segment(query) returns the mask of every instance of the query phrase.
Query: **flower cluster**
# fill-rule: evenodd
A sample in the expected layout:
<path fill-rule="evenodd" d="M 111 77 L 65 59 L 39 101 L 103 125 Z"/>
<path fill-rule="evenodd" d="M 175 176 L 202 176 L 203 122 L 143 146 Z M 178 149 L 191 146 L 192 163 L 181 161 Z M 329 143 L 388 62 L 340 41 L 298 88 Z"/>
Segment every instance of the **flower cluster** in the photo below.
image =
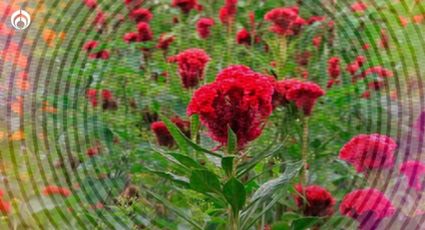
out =
<path fill-rule="evenodd" d="M 237 12 L 237 4 L 238 0 L 225 0 L 225 5 L 219 9 L 219 18 L 222 23 L 222 24 L 229 25 L 234 21 L 234 18 Z"/>
<path fill-rule="evenodd" d="M 390 137 L 384 135 L 378 134 L 372 134 L 368 135 L 362 134 L 353 138 L 347 143 L 343 147 L 340 151 L 339 158 L 348 162 L 352 164 L 358 172 L 364 172 L 365 170 L 380 169 L 388 168 L 394 166 L 394 153 L 397 146 L 394 140 Z"/>
<path fill-rule="evenodd" d="M 110 55 L 109 51 L 105 50 L 101 50 L 96 52 L 92 51 L 97 48 L 99 44 L 97 41 L 95 41 L 91 40 L 91 41 L 86 42 L 83 47 L 83 48 L 88 54 L 90 59 L 101 59 L 105 60 L 109 59 Z"/>
<path fill-rule="evenodd" d="M 168 58 L 168 61 L 174 63 L 178 63 L 178 71 L 182 81 L 184 88 L 192 88 L 198 85 L 199 81 L 203 79 L 206 66 L 210 59 L 208 55 L 204 50 L 195 48 L 190 48 L 174 56 Z"/>
<path fill-rule="evenodd" d="M 163 121 L 156 121 L 151 124 L 151 131 L 155 134 L 158 144 L 162 146 L 171 147 L 175 145 L 175 143 L 174 139 Z M 188 137 L 190 137 L 190 123 L 186 121 L 185 121 L 178 117 L 175 117 L 170 120 Z"/>
<path fill-rule="evenodd" d="M 331 57 L 328 61 L 328 69 L 327 69 L 329 77 L 330 78 L 327 85 L 328 88 L 331 88 L 333 85 L 334 84 L 338 82 L 338 79 L 341 73 L 340 66 L 340 59 L 337 57 Z"/>
<path fill-rule="evenodd" d="M 202 123 L 209 129 L 209 134 L 211 138 L 223 144 L 227 142 L 228 127 L 232 129 L 237 136 L 239 148 L 243 148 L 248 142 L 257 138 L 261 133 L 265 122 L 272 112 L 272 96 L 274 92 L 273 86 L 269 78 L 259 73 L 253 71 L 249 68 L 241 65 L 227 67 L 218 74 L 214 82 L 203 86 L 195 92 L 186 111 L 188 115 L 198 114 Z"/>
<path fill-rule="evenodd" d="M 201 18 L 197 21 L 196 25 L 196 29 L 198 34 L 200 38 L 205 39 L 209 37 L 211 33 L 211 28 L 215 23 L 213 19 L 211 18 Z"/>
<path fill-rule="evenodd" d="M 195 9 L 200 6 L 199 5 L 197 0 L 173 0 L 172 2 L 172 6 L 180 9 L 183 13 L 188 14 L 191 10 Z"/>
<path fill-rule="evenodd" d="M 325 189 L 317 185 L 312 185 L 305 187 L 299 184 L 295 188 L 298 193 L 295 197 L 295 201 L 297 205 L 302 211 L 306 216 L 331 216 L 333 213 L 333 209 L 335 204 L 335 200 L 329 192 Z"/>
<path fill-rule="evenodd" d="M 286 36 L 297 35 L 300 30 L 302 26 L 306 24 L 305 20 L 300 17 L 298 7 L 295 6 L 293 7 L 275 8 L 265 14 L 264 19 L 273 23 L 269 30 L 279 35 Z"/>
<path fill-rule="evenodd" d="M 409 186 L 417 191 L 423 191 L 425 188 L 425 164 L 419 161 L 405 161 L 400 167 L 400 173 L 405 176 L 408 180 L 408 182 Z"/>
<path fill-rule="evenodd" d="M 355 60 L 351 63 L 349 63 L 346 67 L 346 71 L 350 73 L 353 77 L 363 65 L 365 63 L 366 59 L 364 56 L 357 56 Z"/>
<path fill-rule="evenodd" d="M 102 108 L 105 110 L 116 110 L 118 106 L 117 103 L 114 98 L 111 91 L 106 89 L 104 89 L 100 91 L 102 104 Z M 94 89 L 88 89 L 86 93 L 86 96 L 89 101 L 92 105 L 94 107 L 96 107 L 98 104 L 98 90 Z"/>

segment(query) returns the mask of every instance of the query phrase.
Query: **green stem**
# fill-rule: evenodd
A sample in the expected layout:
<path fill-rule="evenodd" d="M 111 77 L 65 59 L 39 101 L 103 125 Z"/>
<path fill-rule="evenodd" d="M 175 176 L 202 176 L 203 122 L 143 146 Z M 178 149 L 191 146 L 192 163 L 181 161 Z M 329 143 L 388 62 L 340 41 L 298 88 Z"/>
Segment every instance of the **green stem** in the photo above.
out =
<path fill-rule="evenodd" d="M 278 64 L 278 73 L 279 75 L 283 75 L 285 63 L 286 63 L 287 44 L 287 40 L 285 36 L 280 36 L 279 39 L 279 47 Z"/>
<path fill-rule="evenodd" d="M 304 116 L 302 119 L 303 123 L 303 127 L 302 144 L 302 152 L 301 150 L 302 158 L 303 168 L 301 172 L 301 176 L 300 180 L 301 184 L 307 183 L 308 181 L 308 165 L 307 161 L 308 157 L 308 117 Z"/>
<path fill-rule="evenodd" d="M 229 209 L 230 213 L 230 230 L 238 230 L 239 228 L 239 213 L 234 213 L 232 209 L 231 208 Z"/>

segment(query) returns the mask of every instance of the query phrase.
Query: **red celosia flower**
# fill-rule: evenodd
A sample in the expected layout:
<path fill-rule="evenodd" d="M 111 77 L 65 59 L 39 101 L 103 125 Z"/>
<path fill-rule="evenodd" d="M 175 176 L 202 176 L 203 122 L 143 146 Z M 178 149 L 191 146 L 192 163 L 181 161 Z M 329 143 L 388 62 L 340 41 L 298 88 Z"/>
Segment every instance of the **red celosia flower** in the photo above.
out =
<path fill-rule="evenodd" d="M 379 169 L 388 168 L 393 166 L 394 162 L 394 153 L 397 146 L 394 140 L 390 137 L 384 135 L 376 134 L 372 134 L 368 135 L 362 134 L 353 138 L 347 143 L 343 147 L 340 151 L 339 158 L 348 162 L 352 164 L 355 168 L 357 172 L 362 172 L 366 170 Z"/>
<path fill-rule="evenodd" d="M 99 154 L 99 150 L 98 146 L 94 146 L 96 147 L 92 147 L 88 149 L 87 149 L 86 153 L 89 157 L 93 157 Z"/>
<path fill-rule="evenodd" d="M 93 107 L 97 106 L 98 102 L 97 101 L 97 90 L 95 89 L 88 89 L 86 93 L 86 95 L 88 99 L 91 103 Z"/>
<path fill-rule="evenodd" d="M 314 47 L 319 48 L 321 44 L 322 40 L 322 37 L 321 36 L 317 36 L 313 38 L 312 41 L 313 46 L 316 46 Z"/>
<path fill-rule="evenodd" d="M 365 70 L 362 74 L 363 77 L 365 77 L 370 74 L 375 74 L 379 76 L 380 77 L 385 78 L 394 76 L 392 71 L 387 69 L 380 66 L 374 66 L 376 67 L 371 67 Z"/>
<path fill-rule="evenodd" d="M 101 59 L 105 60 L 109 59 L 110 55 L 109 51 L 104 50 L 94 53 L 89 54 L 89 58 L 92 59 Z"/>
<path fill-rule="evenodd" d="M 213 19 L 209 18 L 201 18 L 197 21 L 196 25 L 196 29 L 198 34 L 200 38 L 205 39 L 209 37 L 211 33 L 210 29 L 215 23 Z"/>
<path fill-rule="evenodd" d="M 208 55 L 204 50 L 195 48 L 190 48 L 176 55 L 171 57 L 168 59 L 170 62 L 177 63 L 179 68 L 178 69 L 179 74 L 181 78 L 184 88 L 192 88 L 197 86 L 198 82 L 203 79 L 204 75 L 205 68 L 210 59 Z"/>
<path fill-rule="evenodd" d="M 374 80 L 368 83 L 368 88 L 372 90 L 379 90 L 383 87 L 385 86 L 385 82 L 382 80 Z"/>
<path fill-rule="evenodd" d="M 47 196 L 52 195 L 60 195 L 66 197 L 72 194 L 70 190 L 66 188 L 53 185 L 48 185 L 50 186 L 46 186 L 43 190 L 43 194 Z"/>
<path fill-rule="evenodd" d="M 251 34 L 244 28 L 237 33 L 236 38 L 237 43 L 243 45 L 251 45 Z"/>
<path fill-rule="evenodd" d="M 171 134 L 163 121 L 156 121 L 151 124 L 151 129 L 154 133 L 157 139 L 158 144 L 162 146 L 172 147 L 175 143 L 175 142 Z M 186 136 L 190 137 L 190 123 L 181 119 L 177 117 L 176 117 L 171 119 L 171 120 Z"/>
<path fill-rule="evenodd" d="M 174 42 L 175 38 L 175 36 L 173 35 L 161 34 L 160 39 L 159 37 L 158 44 L 155 46 L 159 49 L 166 50 L 168 50 L 169 46 Z"/>
<path fill-rule="evenodd" d="M 183 13 L 187 14 L 188 13 L 198 5 L 198 1 L 196 0 L 173 0 L 172 2 L 172 6 L 175 7 L 179 8 L 181 9 Z"/>
<path fill-rule="evenodd" d="M 84 0 L 84 4 L 89 8 L 91 9 L 95 9 L 97 6 L 97 1 L 95 0 Z"/>
<path fill-rule="evenodd" d="M 391 216 L 395 213 L 395 209 L 390 200 L 387 199 L 384 194 L 379 191 L 375 189 L 359 189 L 361 190 L 356 190 L 346 195 L 343 199 L 340 205 L 340 210 L 341 214 L 352 218 L 360 222 L 360 229 L 364 230 L 368 229 L 369 230 L 376 229 L 379 223 L 383 218 Z"/>
<path fill-rule="evenodd" d="M 401 16 L 399 16 L 399 20 L 402 26 L 405 27 L 407 26 L 409 22 L 405 17 Z"/>
<path fill-rule="evenodd" d="M 247 142 L 251 141 L 257 138 L 261 133 L 265 122 L 272 112 L 272 96 L 274 91 L 273 86 L 269 78 L 253 71 L 245 66 L 229 66 L 218 74 L 215 82 L 203 86 L 195 92 L 189 105 L 187 111 L 187 115 L 199 114 L 202 124 L 208 128 L 210 137 L 224 145 L 227 141 L 227 130 L 229 126 L 236 134 L 239 148 L 243 148 Z"/>
<path fill-rule="evenodd" d="M 286 96 L 286 94 L 290 88 L 291 89 L 293 86 L 303 83 L 299 80 L 295 79 L 285 79 L 287 80 L 283 80 L 275 82 L 274 85 L 275 91 L 273 95 L 273 106 L 274 108 L 280 105 L 284 105 L 287 103 L 289 103 L 289 101 Z"/>
<path fill-rule="evenodd" d="M 94 49 L 98 46 L 98 42 L 96 41 L 91 40 L 91 41 L 86 42 L 83 47 L 84 50 L 88 52 L 89 52 Z"/>
<path fill-rule="evenodd" d="M 138 23 L 137 27 L 139 35 L 139 40 L 142 41 L 149 41 L 153 39 L 153 34 L 152 32 L 149 24 L 145 22 L 142 22 Z"/>
<path fill-rule="evenodd" d="M 351 63 L 347 65 L 346 70 L 352 75 L 353 75 L 362 67 L 366 60 L 367 59 L 363 56 L 357 56 L 355 60 Z"/>
<path fill-rule="evenodd" d="M 95 18 L 93 22 L 94 25 L 103 26 L 106 22 L 106 17 L 104 13 L 102 12 L 98 12 L 95 17 Z"/>
<path fill-rule="evenodd" d="M 150 22 L 152 20 L 153 16 L 153 14 L 147 9 L 141 8 L 133 10 L 130 14 L 130 18 L 131 18 L 137 22 Z"/>
<path fill-rule="evenodd" d="M 371 91 L 369 90 L 367 90 L 363 92 L 361 96 L 361 98 L 368 99 L 371 97 Z"/>
<path fill-rule="evenodd" d="M 339 77 L 341 73 L 340 68 L 340 59 L 337 57 L 331 57 L 328 61 L 328 68 L 327 70 L 330 78 L 335 79 Z"/>
<path fill-rule="evenodd" d="M 421 139 L 420 137 L 421 141 L 423 138 L 422 138 L 425 133 L 425 111 L 422 111 L 419 115 L 417 119 L 415 125 L 415 129 L 419 132 Z"/>
<path fill-rule="evenodd" d="M 106 110 L 108 109 L 113 110 L 117 109 L 117 104 L 113 98 L 112 92 L 109 90 L 104 89 L 104 90 L 101 91 L 101 95 L 102 105 L 103 109 Z M 93 107 L 96 107 L 98 104 L 98 100 L 97 95 L 98 97 L 98 91 L 95 89 L 88 89 L 86 93 L 87 99 L 89 100 Z"/>
<path fill-rule="evenodd" d="M 287 7 L 283 8 L 276 8 L 266 13 L 264 19 L 273 23 L 269 30 L 279 35 L 287 36 L 291 35 L 295 35 L 299 30 L 302 25 L 306 23 L 304 20 L 298 16 L 298 7 Z"/>
<path fill-rule="evenodd" d="M 365 11 L 367 9 L 367 5 L 365 3 L 358 1 L 360 2 L 353 3 L 350 8 L 351 8 L 351 10 L 352 12 L 361 13 Z"/>
<path fill-rule="evenodd" d="M 405 161 L 400 167 L 400 173 L 407 177 L 409 186 L 418 191 L 423 191 L 425 188 L 425 164 L 419 161 Z"/>
<path fill-rule="evenodd" d="M 226 25 L 230 25 L 234 20 L 234 18 L 237 12 L 237 0 L 226 0 L 224 6 L 220 8 L 219 13 L 219 18 L 222 23 Z"/>
<path fill-rule="evenodd" d="M 126 43 L 139 42 L 140 40 L 139 34 L 135 32 L 130 32 L 123 35 L 125 36 L 123 38 Z"/>
<path fill-rule="evenodd" d="M 320 86 L 314 83 L 308 82 L 302 82 L 298 84 L 295 84 L 290 88 L 288 90 L 285 95 L 286 95 L 287 100 L 292 101 L 294 102 L 298 109 L 302 110 L 305 116 L 310 116 L 314 106 L 318 98 L 324 95 L 325 93 L 321 88 Z"/>
<path fill-rule="evenodd" d="M 317 185 L 312 185 L 305 187 L 299 184 L 295 188 L 298 193 L 295 197 L 295 201 L 297 205 L 302 211 L 304 215 L 309 216 L 320 216 L 318 217 L 327 216 L 332 216 L 334 209 L 335 201 L 331 194 L 325 189 Z"/>
<path fill-rule="evenodd" d="M 310 57 L 312 56 L 311 52 L 307 51 L 303 51 L 305 52 L 297 53 L 295 57 L 296 61 L 299 64 L 297 65 L 303 66 L 307 66 L 309 62 Z"/>
<path fill-rule="evenodd" d="M 11 207 L 10 203 L 6 201 L 1 198 L 0 199 L 0 212 L 4 215 L 9 214 L 11 211 Z"/>

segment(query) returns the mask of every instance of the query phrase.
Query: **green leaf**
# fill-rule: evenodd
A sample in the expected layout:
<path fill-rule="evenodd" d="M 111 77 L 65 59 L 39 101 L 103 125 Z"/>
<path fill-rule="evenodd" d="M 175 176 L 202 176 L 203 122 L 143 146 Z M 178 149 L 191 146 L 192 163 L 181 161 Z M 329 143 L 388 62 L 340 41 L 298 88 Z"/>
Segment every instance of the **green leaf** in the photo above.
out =
<path fill-rule="evenodd" d="M 302 217 L 304 218 L 300 218 L 293 221 L 291 225 L 291 229 L 294 230 L 302 230 L 307 229 L 311 227 L 319 221 L 320 221 L 320 218 L 316 217 Z"/>
<path fill-rule="evenodd" d="M 219 193 L 221 190 L 221 186 L 218 177 L 213 173 L 207 170 L 196 170 L 192 171 L 192 174 L 190 178 L 190 187 L 194 190 L 203 193 L 208 193 L 210 192 L 215 193 Z"/>
<path fill-rule="evenodd" d="M 184 139 L 183 136 L 185 136 L 175 124 L 170 120 L 166 117 L 162 115 L 160 115 L 161 120 L 164 122 L 171 134 L 177 144 L 182 152 L 187 153 L 189 152 L 187 143 Z"/>
<path fill-rule="evenodd" d="M 198 135 L 198 132 L 200 127 L 200 123 L 199 116 L 195 114 L 191 116 L 191 125 L 190 123 L 191 130 L 192 140 L 195 140 L 197 135 Z"/>
<path fill-rule="evenodd" d="M 246 192 L 243 184 L 237 179 L 233 177 L 228 180 L 228 181 L 223 187 L 223 193 L 226 199 L 229 203 L 231 205 L 232 209 L 235 214 L 239 212 L 239 210 L 241 210 L 245 203 L 246 199 Z"/>
<path fill-rule="evenodd" d="M 203 168 L 198 162 L 187 156 L 177 153 L 168 153 L 173 157 L 179 162 L 183 165 L 189 168 Z"/>
<path fill-rule="evenodd" d="M 285 221 L 279 221 L 277 222 L 272 224 L 272 230 L 290 230 L 290 228 L 289 224 Z"/>
<path fill-rule="evenodd" d="M 153 192 L 148 189 L 143 190 L 145 191 L 159 201 L 167 208 L 174 212 L 175 214 L 183 219 L 193 226 L 195 228 L 201 230 L 203 229 L 200 225 L 193 221 L 192 217 L 187 215 L 185 212 L 180 209 L 176 207 L 165 198 Z"/>
<path fill-rule="evenodd" d="M 233 173 L 233 168 L 234 156 L 224 156 L 221 161 L 221 165 L 227 176 L 231 176 Z"/>
<path fill-rule="evenodd" d="M 228 134 L 227 149 L 227 153 L 230 154 L 234 154 L 236 150 L 237 146 L 237 137 L 236 135 L 230 127 L 228 127 Z"/>
<path fill-rule="evenodd" d="M 282 147 L 284 145 L 280 144 L 272 148 L 270 147 L 268 148 L 264 151 L 260 153 L 255 155 L 253 159 L 246 163 L 239 165 L 237 169 L 237 177 L 239 178 L 242 176 L 257 165 L 258 163 L 266 158 L 271 156 L 278 152 Z"/>
<path fill-rule="evenodd" d="M 165 172 L 154 170 L 147 168 L 146 168 L 149 172 L 153 173 L 161 177 L 169 180 L 186 187 L 189 187 L 189 179 L 185 177 L 179 176 L 169 172 Z"/>

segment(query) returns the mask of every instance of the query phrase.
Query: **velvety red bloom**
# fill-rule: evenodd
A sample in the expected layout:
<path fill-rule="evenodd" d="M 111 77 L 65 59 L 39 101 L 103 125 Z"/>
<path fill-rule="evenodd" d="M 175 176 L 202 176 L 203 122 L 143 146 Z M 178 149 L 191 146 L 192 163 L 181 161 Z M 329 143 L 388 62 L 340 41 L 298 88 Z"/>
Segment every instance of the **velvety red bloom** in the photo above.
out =
<path fill-rule="evenodd" d="M 6 215 L 10 213 L 11 211 L 11 204 L 9 202 L 2 199 L 0 199 L 0 212 L 4 215 Z"/>
<path fill-rule="evenodd" d="M 276 8 L 266 13 L 264 19 L 273 23 L 269 30 L 277 34 L 285 36 L 294 35 L 298 32 L 300 28 L 306 22 L 301 18 L 299 17 L 298 12 L 298 7 L 293 7 Z"/>
<path fill-rule="evenodd" d="M 141 8 L 133 10 L 130 14 L 130 18 L 131 18 L 137 22 L 150 22 L 152 20 L 153 16 L 153 14 L 147 9 Z"/>
<path fill-rule="evenodd" d="M 280 105 L 284 105 L 287 103 L 289 103 L 289 99 L 287 99 L 286 93 L 287 93 L 289 89 L 290 89 L 294 86 L 302 83 L 300 80 L 294 79 L 284 79 L 286 80 L 276 81 L 274 84 L 275 91 L 273 95 L 273 106 L 274 108 Z"/>
<path fill-rule="evenodd" d="M 244 28 L 237 33 L 236 38 L 237 43 L 243 45 L 247 45 L 247 46 L 251 45 L 251 34 Z"/>
<path fill-rule="evenodd" d="M 113 110 L 117 109 L 117 104 L 113 98 L 112 92 L 109 90 L 103 89 L 101 92 L 101 96 L 102 106 L 104 110 L 111 109 L 109 110 Z M 94 108 L 95 107 L 98 105 L 98 91 L 95 89 L 89 89 L 88 91 L 87 89 L 86 96 L 87 98 Z"/>
<path fill-rule="evenodd" d="M 329 77 L 333 79 L 335 79 L 339 77 L 341 73 L 340 66 L 340 61 L 339 57 L 331 57 L 328 61 L 328 69 L 327 69 Z"/>
<path fill-rule="evenodd" d="M 367 90 L 363 92 L 361 96 L 361 98 L 365 99 L 369 99 L 371 96 L 371 91 L 369 90 Z"/>
<path fill-rule="evenodd" d="M 128 43 L 139 42 L 140 40 L 139 34 L 135 32 L 130 32 L 125 34 L 124 34 L 123 38 L 126 43 Z"/>
<path fill-rule="evenodd" d="M 375 189 L 362 189 L 351 192 L 344 197 L 340 205 L 340 212 L 341 214 L 352 218 L 360 222 L 360 229 L 365 230 L 369 230 L 376 229 L 379 223 L 383 218 L 392 216 L 395 212 L 395 208 L 392 204 L 391 201 L 386 198 L 384 194 L 379 191 Z"/>
<path fill-rule="evenodd" d="M 84 0 L 84 4 L 89 8 L 91 9 L 95 9 L 97 6 L 97 1 L 95 0 Z"/>
<path fill-rule="evenodd" d="M 109 59 L 110 55 L 109 51 L 103 50 L 101 51 L 89 54 L 89 58 L 92 59 L 101 59 L 105 60 Z"/>
<path fill-rule="evenodd" d="M 310 57 L 312 56 L 311 52 L 307 51 L 303 51 L 305 52 L 297 53 L 295 57 L 295 58 L 298 65 L 303 66 L 307 66 L 309 62 Z"/>
<path fill-rule="evenodd" d="M 153 34 L 149 24 L 145 22 L 140 22 L 139 24 L 138 22 L 137 28 L 139 35 L 139 40 L 142 41 L 149 41 L 153 39 Z"/>
<path fill-rule="evenodd" d="M 93 107 L 96 107 L 98 103 L 97 100 L 97 90 L 95 89 L 88 89 L 86 93 L 87 99 L 89 100 Z"/>
<path fill-rule="evenodd" d="M 265 122 L 272 112 L 272 96 L 274 91 L 273 86 L 269 78 L 259 73 L 253 71 L 245 66 L 240 65 L 236 66 L 230 66 L 219 73 L 216 78 L 215 82 L 203 86 L 195 92 L 186 111 L 188 115 L 198 114 L 203 125 L 208 128 L 210 137 L 224 145 L 227 141 L 227 130 L 229 126 L 233 130 L 237 137 L 239 148 L 243 148 L 248 142 L 257 138 L 261 133 Z"/>
<path fill-rule="evenodd" d="M 155 134 L 158 144 L 161 146 L 171 147 L 174 146 L 175 142 L 171 134 L 163 121 L 156 121 L 151 124 L 151 129 L 154 134 Z M 176 117 L 171 119 L 171 120 L 186 136 L 190 137 L 190 123 L 181 119 L 177 117 Z"/>
<path fill-rule="evenodd" d="M 96 41 L 91 40 L 91 41 L 86 42 L 83 47 L 84 50 L 89 52 L 94 49 L 98 46 L 98 42 Z"/>
<path fill-rule="evenodd" d="M 355 60 L 351 63 L 347 65 L 346 70 L 352 75 L 353 75 L 362 67 L 366 60 L 367 59 L 363 56 L 357 56 Z"/>
<path fill-rule="evenodd" d="M 297 205 L 302 211 L 304 215 L 309 216 L 320 216 L 318 217 L 326 216 L 330 216 L 333 214 L 334 210 L 335 201 L 331 194 L 325 189 L 317 185 L 312 185 L 305 187 L 299 184 L 295 188 L 298 193 L 295 197 L 295 201 Z"/>
<path fill-rule="evenodd" d="M 203 79 L 206 65 L 211 60 L 207 53 L 204 50 L 195 48 L 190 48 L 176 55 L 169 58 L 168 60 L 173 63 L 177 63 L 179 68 L 178 69 L 179 74 L 181 78 L 184 88 L 192 88 L 198 85 L 199 81 Z"/>
<path fill-rule="evenodd" d="M 353 138 L 347 143 L 343 147 L 340 151 L 339 158 L 348 162 L 352 164 L 355 168 L 357 172 L 362 172 L 366 170 L 378 169 L 391 168 L 394 164 L 394 153 L 397 147 L 396 142 L 390 137 L 384 135 L 378 134 L 362 134 Z"/>
<path fill-rule="evenodd" d="M 367 8 L 367 5 L 365 3 L 358 1 L 360 2 L 353 3 L 350 7 L 352 12 L 360 13 L 364 12 Z"/>
<path fill-rule="evenodd" d="M 290 88 L 289 88 L 285 95 L 286 95 L 287 100 L 292 101 L 293 101 L 299 110 L 302 110 L 305 116 L 310 116 L 312 112 L 314 106 L 319 97 L 323 96 L 325 93 L 321 88 L 320 86 L 314 83 L 310 82 L 302 82 L 298 84 L 292 84 L 294 85 Z"/>
<path fill-rule="evenodd" d="M 173 0 L 172 2 L 172 6 L 175 7 L 179 8 L 183 11 L 182 12 L 187 14 L 188 13 L 198 5 L 198 1 L 196 0 Z"/>
<path fill-rule="evenodd" d="M 158 44 L 155 46 L 159 49 L 166 50 L 168 50 L 169 46 L 174 42 L 175 38 L 175 36 L 173 35 L 161 34 L 160 39 L 159 37 Z"/>
<path fill-rule="evenodd" d="M 319 48 L 321 44 L 322 40 L 322 37 L 321 36 L 317 36 L 313 38 L 312 41 L 313 46 L 316 46 L 314 47 Z"/>
<path fill-rule="evenodd" d="M 94 146 L 96 147 L 92 147 L 88 149 L 87 149 L 86 153 L 89 157 L 93 157 L 99 154 L 99 150 L 98 146 Z"/>
<path fill-rule="evenodd" d="M 423 191 L 425 188 L 425 164 L 419 161 L 405 161 L 400 167 L 400 173 L 407 177 L 409 186 L 414 189 L 418 191 Z"/>
<path fill-rule="evenodd" d="M 64 197 L 71 195 L 71 191 L 70 190 L 66 188 L 53 185 L 48 185 L 50 186 L 46 186 L 43 190 L 43 194 L 47 196 L 52 195 L 60 195 Z"/>
<path fill-rule="evenodd" d="M 231 24 L 234 20 L 235 16 L 237 12 L 237 0 L 226 0 L 224 6 L 220 8 L 219 13 L 219 17 L 220 21 L 224 24 L 227 25 Z"/>
<path fill-rule="evenodd" d="M 197 21 L 196 25 L 196 29 L 198 34 L 200 38 L 205 39 L 209 37 L 211 33 L 210 29 L 215 23 L 213 19 L 209 18 L 201 18 Z"/>
<path fill-rule="evenodd" d="M 93 22 L 94 25 L 103 26 L 106 22 L 106 15 L 102 12 L 98 12 L 95 17 L 95 18 Z"/>
<path fill-rule="evenodd" d="M 368 88 L 372 90 L 379 90 L 385 86 L 385 82 L 382 80 L 374 80 L 368 83 Z"/>

